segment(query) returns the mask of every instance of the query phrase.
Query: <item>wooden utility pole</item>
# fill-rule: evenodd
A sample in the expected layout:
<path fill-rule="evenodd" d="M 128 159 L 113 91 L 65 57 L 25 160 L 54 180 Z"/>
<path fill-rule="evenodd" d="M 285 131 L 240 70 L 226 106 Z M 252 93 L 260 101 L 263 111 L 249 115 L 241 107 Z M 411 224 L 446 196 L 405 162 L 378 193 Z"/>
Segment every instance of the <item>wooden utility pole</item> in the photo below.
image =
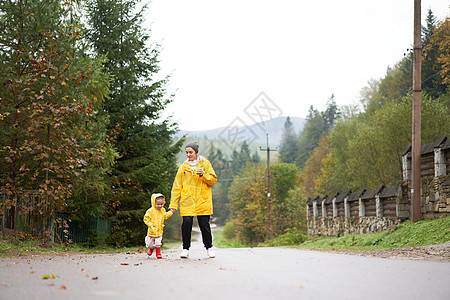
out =
<path fill-rule="evenodd" d="M 412 119 L 412 153 L 411 202 L 411 212 L 410 221 L 415 222 L 421 220 L 421 171 L 420 167 L 421 151 L 421 0 L 414 0 L 414 29 L 413 62 L 413 96 Z"/>
<path fill-rule="evenodd" d="M 270 178 L 270 151 L 278 151 L 275 149 L 270 149 L 269 145 L 269 141 L 268 134 L 266 134 L 267 138 L 267 147 L 266 149 L 260 148 L 261 151 L 266 151 L 267 153 L 267 235 L 270 240 L 273 236 L 272 223 L 271 216 L 271 199 Z"/>

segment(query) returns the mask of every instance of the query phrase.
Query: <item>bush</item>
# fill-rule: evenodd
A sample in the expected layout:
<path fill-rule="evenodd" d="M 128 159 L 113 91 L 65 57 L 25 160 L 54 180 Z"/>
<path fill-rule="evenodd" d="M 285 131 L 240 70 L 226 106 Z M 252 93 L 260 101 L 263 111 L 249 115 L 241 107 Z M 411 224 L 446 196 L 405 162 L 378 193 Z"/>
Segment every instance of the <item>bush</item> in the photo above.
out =
<path fill-rule="evenodd" d="M 298 245 L 302 243 L 307 240 L 307 236 L 300 231 L 296 228 L 289 228 L 286 233 L 271 240 L 266 243 L 264 243 L 264 245 L 271 246 L 283 246 Z"/>
<path fill-rule="evenodd" d="M 228 240 L 233 240 L 237 238 L 238 232 L 236 226 L 236 221 L 232 219 L 229 221 L 228 221 L 224 227 L 223 232 L 223 237 Z"/>

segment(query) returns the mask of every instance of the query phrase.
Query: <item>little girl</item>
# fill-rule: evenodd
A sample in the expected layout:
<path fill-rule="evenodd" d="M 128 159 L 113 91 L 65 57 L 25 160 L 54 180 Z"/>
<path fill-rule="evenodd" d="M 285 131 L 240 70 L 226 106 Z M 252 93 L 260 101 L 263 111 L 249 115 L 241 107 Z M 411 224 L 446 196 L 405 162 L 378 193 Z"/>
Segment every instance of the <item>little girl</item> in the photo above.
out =
<path fill-rule="evenodd" d="M 172 216 L 172 211 L 166 212 L 164 206 L 165 202 L 165 198 L 162 194 L 158 193 L 154 193 L 151 197 L 151 203 L 152 207 L 146 211 L 143 221 L 148 227 L 147 235 L 145 238 L 146 247 L 150 248 L 147 253 L 150 257 L 155 249 L 156 251 L 156 256 L 159 260 L 162 258 L 161 251 L 162 239 L 164 223 L 164 220 Z"/>

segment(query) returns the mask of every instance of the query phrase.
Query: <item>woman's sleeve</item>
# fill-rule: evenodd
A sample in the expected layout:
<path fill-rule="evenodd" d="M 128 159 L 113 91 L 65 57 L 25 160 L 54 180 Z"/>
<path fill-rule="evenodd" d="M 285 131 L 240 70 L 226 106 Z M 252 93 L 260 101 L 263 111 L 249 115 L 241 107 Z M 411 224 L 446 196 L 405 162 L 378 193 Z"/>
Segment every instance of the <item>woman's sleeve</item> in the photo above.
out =
<path fill-rule="evenodd" d="M 182 187 L 182 167 L 181 165 L 178 169 L 172 188 L 171 193 L 171 197 L 170 202 L 169 209 L 178 209 L 178 203 L 180 199 L 181 195 Z"/>
<path fill-rule="evenodd" d="M 214 185 L 217 181 L 217 176 L 210 162 L 206 160 L 204 162 L 204 173 L 202 177 L 201 176 L 202 181 L 211 186 L 212 185 Z"/>

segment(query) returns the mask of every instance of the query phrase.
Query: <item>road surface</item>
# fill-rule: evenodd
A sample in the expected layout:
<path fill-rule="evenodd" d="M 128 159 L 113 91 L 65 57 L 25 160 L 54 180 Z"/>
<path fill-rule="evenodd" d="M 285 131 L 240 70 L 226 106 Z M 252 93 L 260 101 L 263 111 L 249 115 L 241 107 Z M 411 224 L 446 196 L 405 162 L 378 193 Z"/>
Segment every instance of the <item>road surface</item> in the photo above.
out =
<path fill-rule="evenodd" d="M 199 242 L 194 242 L 188 259 L 179 259 L 180 249 L 163 251 L 163 259 L 147 258 L 146 253 L 55 256 L 42 256 L 31 258 L 0 259 L 0 299 L 184 299 L 359 299 L 450 299 L 450 263 L 414 260 L 377 258 L 285 248 L 262 248 L 216 249 L 216 258 L 210 260 Z M 50 278 L 42 279 L 47 274 Z"/>

